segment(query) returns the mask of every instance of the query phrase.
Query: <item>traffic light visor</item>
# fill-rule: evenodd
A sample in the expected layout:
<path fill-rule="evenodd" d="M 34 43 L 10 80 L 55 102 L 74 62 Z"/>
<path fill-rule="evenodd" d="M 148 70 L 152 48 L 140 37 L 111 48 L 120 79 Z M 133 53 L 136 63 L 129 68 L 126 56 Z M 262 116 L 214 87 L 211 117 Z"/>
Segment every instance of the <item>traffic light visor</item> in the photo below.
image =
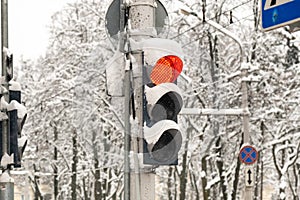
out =
<path fill-rule="evenodd" d="M 147 144 L 147 149 L 150 155 L 150 158 L 156 162 L 161 164 L 172 163 L 177 160 L 177 155 L 181 147 L 183 139 L 183 134 L 181 132 L 177 123 L 171 120 L 161 120 L 156 123 L 150 127 L 144 126 L 144 138 Z"/>
<path fill-rule="evenodd" d="M 156 85 L 158 85 L 162 83 L 171 82 L 171 83 L 175 81 L 181 72 L 183 67 L 183 63 L 181 59 L 177 56 L 173 55 L 168 55 L 159 59 L 154 66 L 151 72 L 150 77 L 151 81 Z"/>

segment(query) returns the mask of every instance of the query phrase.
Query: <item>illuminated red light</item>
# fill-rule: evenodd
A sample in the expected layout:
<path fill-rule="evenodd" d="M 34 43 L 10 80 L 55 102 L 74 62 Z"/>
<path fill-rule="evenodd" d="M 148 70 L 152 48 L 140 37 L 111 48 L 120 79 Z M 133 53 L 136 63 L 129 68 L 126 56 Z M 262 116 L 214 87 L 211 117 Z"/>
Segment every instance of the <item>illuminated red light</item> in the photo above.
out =
<path fill-rule="evenodd" d="M 161 58 L 157 61 L 151 72 L 150 77 L 151 81 L 156 85 L 163 83 L 170 82 L 174 82 L 177 78 L 181 72 L 183 67 L 183 63 L 181 59 L 178 57 L 174 55 L 169 55 Z"/>

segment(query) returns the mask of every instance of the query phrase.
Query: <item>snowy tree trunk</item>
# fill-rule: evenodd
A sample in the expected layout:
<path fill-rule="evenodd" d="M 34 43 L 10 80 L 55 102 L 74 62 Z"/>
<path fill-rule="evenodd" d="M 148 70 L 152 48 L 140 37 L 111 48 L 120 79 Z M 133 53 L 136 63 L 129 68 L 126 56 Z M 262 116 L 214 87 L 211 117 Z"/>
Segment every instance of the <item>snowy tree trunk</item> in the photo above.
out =
<path fill-rule="evenodd" d="M 95 179 L 93 180 L 95 180 L 94 185 L 94 198 L 95 200 L 100 199 L 101 199 L 102 193 L 101 184 L 100 177 L 101 179 L 100 174 L 99 161 L 100 160 L 96 159 L 94 161 L 95 174 L 94 175 Z"/>
<path fill-rule="evenodd" d="M 104 159 L 103 165 L 105 166 L 103 170 L 103 173 L 105 176 L 102 186 L 102 199 L 105 200 L 107 199 L 109 193 L 110 185 L 109 180 L 111 175 L 110 174 L 110 170 L 108 166 L 108 158 L 107 155 Z M 109 132 L 107 131 L 103 131 L 104 135 L 103 142 L 104 148 L 104 152 L 109 152 L 110 150 L 110 146 L 108 142 L 109 140 Z M 100 177 L 100 174 L 99 175 Z"/>
<path fill-rule="evenodd" d="M 167 183 L 168 191 L 168 200 L 171 200 L 172 198 L 172 193 L 171 189 L 173 184 L 174 184 L 173 177 L 172 178 L 173 174 L 173 169 L 171 166 L 168 171 L 168 179 Z M 175 174 L 174 175 L 175 177 Z"/>
<path fill-rule="evenodd" d="M 255 184 L 255 193 L 254 198 L 262 200 L 263 198 L 263 190 L 264 182 L 263 184 L 264 176 L 264 162 L 262 158 L 263 158 L 263 151 L 262 149 L 259 153 L 259 155 L 256 170 L 256 182 L 257 184 Z M 265 141 L 264 136 L 265 138 L 265 129 L 266 129 L 265 125 L 263 121 L 260 122 L 261 139 L 262 137 L 261 144 L 263 145 Z M 258 184 L 259 182 L 261 184 Z"/>
<path fill-rule="evenodd" d="M 193 186 L 195 189 L 196 194 L 194 198 L 196 199 L 200 199 L 200 195 L 197 183 L 197 179 L 198 180 L 196 176 L 195 177 L 195 173 L 191 172 L 191 177 L 193 178 L 191 178 L 193 182 Z"/>
<path fill-rule="evenodd" d="M 219 109 L 221 103 L 223 104 L 227 103 L 221 100 L 219 96 L 220 89 L 218 84 L 219 76 L 219 63 L 218 42 L 218 37 L 216 36 L 213 37 L 211 34 L 208 34 L 209 50 L 211 62 L 211 66 L 210 66 L 212 85 L 213 86 L 212 91 L 213 95 L 212 98 L 212 102 L 213 108 L 218 109 Z M 222 157 L 222 143 L 221 136 L 217 136 L 219 135 L 220 127 L 220 123 L 217 117 L 213 116 L 212 115 L 213 122 L 212 120 L 213 128 L 213 134 L 216 138 L 217 137 L 215 145 L 216 145 L 216 155 L 217 153 L 216 161 L 217 169 L 219 174 L 220 180 L 220 186 L 222 193 L 222 198 L 227 199 L 228 195 L 227 192 L 228 194 L 227 184 L 225 178 L 227 178 L 223 175 L 224 169 L 223 170 L 224 165 Z"/>
<path fill-rule="evenodd" d="M 255 32 L 257 32 L 259 27 L 259 19 L 260 21 L 259 14 L 259 9 L 258 2 L 259 2 L 258 0 L 254 0 L 253 2 L 253 6 L 254 22 L 254 28 Z M 256 35 L 252 36 L 254 37 L 254 39 L 251 49 L 252 47 L 251 54 L 251 59 L 253 62 L 256 58 L 256 50 L 257 46 Z"/>
<path fill-rule="evenodd" d="M 182 163 L 182 170 L 180 176 L 180 200 L 185 200 L 186 198 L 186 189 L 187 183 L 188 163 L 187 158 L 188 150 L 188 146 L 190 134 L 190 129 L 187 129 L 187 133 L 186 142 L 184 147 L 184 151 Z"/>
<path fill-rule="evenodd" d="M 84 200 L 91 200 L 90 196 L 88 192 L 88 188 L 86 184 L 86 180 L 84 177 L 82 180 L 82 184 L 83 190 Z"/>
<path fill-rule="evenodd" d="M 273 159 L 275 166 L 276 169 L 278 174 L 278 179 L 280 183 L 279 192 L 279 196 L 286 193 L 283 193 L 286 191 L 284 190 L 286 189 L 282 188 L 281 182 L 283 178 L 283 174 L 281 172 L 280 166 L 278 162 L 277 161 L 275 152 L 276 144 L 275 144 L 273 145 L 272 146 L 272 153 Z M 282 157 L 281 160 L 284 165 L 284 153 L 282 153 Z M 284 197 L 282 198 L 281 199 L 281 200 L 285 200 L 285 197 Z"/>
<path fill-rule="evenodd" d="M 219 173 L 220 179 L 221 188 L 223 196 L 223 199 L 227 199 L 227 189 L 225 180 L 225 176 L 223 174 L 223 170 L 224 172 L 223 166 L 222 153 L 221 148 L 222 150 L 221 141 L 221 137 L 219 136 L 216 142 L 216 148 L 218 149 L 217 152 L 217 159 L 216 157 L 217 161 L 216 160 Z"/>
<path fill-rule="evenodd" d="M 296 167 L 294 164 L 292 167 L 292 176 L 289 175 L 289 171 L 288 173 L 287 176 L 288 174 L 288 179 L 289 187 L 291 191 L 293 196 L 293 200 L 299 200 L 299 196 L 297 192 L 298 188 L 298 176 L 297 172 Z"/>
<path fill-rule="evenodd" d="M 236 200 L 237 198 L 238 184 L 239 186 L 238 182 L 239 184 L 240 173 L 241 163 L 239 158 L 237 157 L 236 161 L 236 165 L 234 178 L 233 183 L 233 188 L 231 196 L 232 200 Z M 240 146 L 242 146 L 243 142 L 243 140 L 241 140 L 241 142 Z"/>
<path fill-rule="evenodd" d="M 74 129 L 72 133 L 72 147 L 73 151 L 72 152 L 72 160 L 71 177 L 71 199 L 73 200 L 77 200 L 77 174 L 78 156 L 78 138 L 77 131 Z"/>
<path fill-rule="evenodd" d="M 58 196 L 58 170 L 57 166 L 58 156 L 58 151 L 56 145 L 55 145 L 54 146 L 54 154 L 53 159 L 54 163 L 53 168 L 54 178 L 53 176 L 54 190 L 54 200 L 57 200 Z M 56 144 L 56 142 L 58 138 L 58 135 L 57 126 L 55 123 L 54 130 L 54 142 L 53 140 L 54 144 L 55 144 Z"/>
<path fill-rule="evenodd" d="M 259 156 L 257 162 L 256 168 L 256 172 L 255 181 L 257 184 L 255 184 L 254 193 L 254 199 L 257 200 L 259 199 L 259 189 L 261 185 L 262 187 L 263 183 L 261 182 L 260 181 L 260 174 L 261 176 L 260 172 L 261 174 L 260 167 L 262 162 L 261 157 L 262 153 L 261 155 L 261 151 L 257 152 L 259 153 Z M 260 182 L 260 185 L 259 184 Z"/>
<path fill-rule="evenodd" d="M 201 164 L 201 174 L 202 188 L 203 196 L 203 200 L 209 200 L 210 194 L 210 189 L 205 187 L 207 187 L 208 180 L 207 179 L 208 170 L 207 167 L 208 164 L 206 159 L 208 156 L 209 155 L 205 155 L 202 157 Z"/>
<path fill-rule="evenodd" d="M 95 131 L 93 131 L 92 135 L 93 147 L 92 145 L 94 157 L 94 168 L 95 172 L 94 175 L 95 179 L 94 184 L 94 199 L 96 200 L 101 199 L 102 193 L 100 177 L 100 168 L 99 157 L 97 149 L 97 143 L 98 145 L 97 138 L 97 132 Z"/>
<path fill-rule="evenodd" d="M 39 183 L 39 176 L 34 175 L 34 179 L 30 181 L 32 181 L 34 185 L 34 200 L 43 200 L 43 196 L 40 190 Z M 34 172 L 34 173 L 39 171 L 36 166 L 37 165 L 33 164 Z"/>

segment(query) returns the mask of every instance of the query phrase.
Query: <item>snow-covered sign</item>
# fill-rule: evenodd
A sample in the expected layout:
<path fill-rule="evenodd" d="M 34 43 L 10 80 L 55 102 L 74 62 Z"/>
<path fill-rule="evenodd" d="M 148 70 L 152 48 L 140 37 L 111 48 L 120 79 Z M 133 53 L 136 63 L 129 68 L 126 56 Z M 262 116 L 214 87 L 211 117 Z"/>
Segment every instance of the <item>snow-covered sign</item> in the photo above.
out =
<path fill-rule="evenodd" d="M 300 17 L 300 11 L 299 13 L 300 5 L 300 1 L 298 0 L 262 0 L 261 14 L 262 24 L 262 28 L 265 30 L 270 30 L 284 26 L 290 25 L 292 30 L 290 31 L 295 31 L 299 29 Z"/>

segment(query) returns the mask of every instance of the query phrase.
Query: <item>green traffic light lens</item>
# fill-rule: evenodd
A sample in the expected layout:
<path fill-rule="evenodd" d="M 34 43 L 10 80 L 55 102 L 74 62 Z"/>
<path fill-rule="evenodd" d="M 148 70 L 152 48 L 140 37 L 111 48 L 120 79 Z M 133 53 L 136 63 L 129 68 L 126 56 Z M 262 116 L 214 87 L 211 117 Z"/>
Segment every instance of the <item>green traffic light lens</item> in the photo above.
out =
<path fill-rule="evenodd" d="M 174 142 L 174 138 L 172 134 L 170 132 L 166 131 L 167 132 L 164 132 L 156 144 L 153 146 L 151 154 L 153 159 L 159 162 L 165 162 L 170 160 L 173 159 L 174 155 L 176 155 L 177 151 L 176 143 Z"/>

